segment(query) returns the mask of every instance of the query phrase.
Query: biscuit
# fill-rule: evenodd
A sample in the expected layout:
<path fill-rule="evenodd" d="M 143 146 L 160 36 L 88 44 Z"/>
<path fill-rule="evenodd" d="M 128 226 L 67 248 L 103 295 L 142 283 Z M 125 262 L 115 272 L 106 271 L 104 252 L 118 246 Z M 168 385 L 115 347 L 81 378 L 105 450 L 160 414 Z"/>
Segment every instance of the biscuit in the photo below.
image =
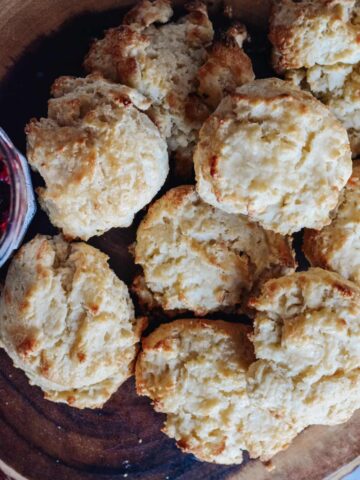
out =
<path fill-rule="evenodd" d="M 339 62 L 353 64 L 360 61 L 360 45 L 359 41 L 360 27 L 360 5 L 358 0 L 304 0 L 300 1 L 292 0 L 280 0 L 274 3 L 270 21 L 270 30 L 269 37 L 273 45 L 273 64 L 278 74 L 286 70 L 304 67 L 308 68 L 317 65 L 333 65 Z"/>
<path fill-rule="evenodd" d="M 286 73 L 286 78 L 302 88 L 309 91 L 325 104 L 342 123 L 348 132 L 352 153 L 354 158 L 360 155 L 360 62 L 353 64 L 348 64 L 338 63 L 333 65 L 327 66 L 316 65 L 310 68 L 306 69 L 291 70 Z"/>
<path fill-rule="evenodd" d="M 250 457 L 268 461 L 278 452 L 288 447 L 297 434 L 311 424 L 333 425 L 347 421 L 360 404 L 360 290 L 356 285 L 343 279 L 339 275 L 319 269 L 311 270 L 268 281 L 263 287 L 261 294 L 249 302 L 257 311 L 253 335 L 246 326 L 211 320 L 180 320 L 162 325 L 142 341 L 142 350 L 136 362 L 136 384 L 138 394 L 150 396 L 156 410 L 167 414 L 163 432 L 175 440 L 182 450 L 196 455 L 200 460 L 225 464 L 242 463 L 242 450 L 247 450 Z"/>
<path fill-rule="evenodd" d="M 340 192 L 350 176 L 352 167 L 350 147 L 346 131 L 325 106 L 311 95 L 284 81 L 277 79 L 265 79 L 254 81 L 236 89 L 235 93 L 224 98 L 215 112 L 204 122 L 194 156 L 194 161 L 198 193 L 203 200 L 227 212 L 248 215 L 250 220 L 259 222 L 264 228 L 283 234 L 299 231 L 304 227 L 320 228 L 330 222 L 329 213 L 336 207 Z"/>
<path fill-rule="evenodd" d="M 85 60 L 84 65 L 87 71 L 99 71 L 107 78 L 127 85 L 138 90 L 152 101 L 152 106 L 148 113 L 156 124 L 167 141 L 171 152 L 177 152 L 182 159 L 188 163 L 191 159 L 192 148 L 197 137 L 197 133 L 203 121 L 209 115 L 209 110 L 196 94 L 197 71 L 207 58 L 206 47 L 212 43 L 213 29 L 207 13 L 206 5 L 200 2 L 195 2 L 188 5 L 188 14 L 177 21 L 160 26 L 154 26 L 155 20 L 164 23 L 172 17 L 170 3 L 164 0 L 156 0 L 152 3 L 147 0 L 143 0 L 125 16 L 124 24 L 119 27 L 108 30 L 104 38 L 95 42 L 92 46 Z"/>
<path fill-rule="evenodd" d="M 32 384 L 42 388 L 46 398 L 55 402 L 63 402 L 78 408 L 90 408 L 101 407 L 127 378 L 131 375 L 141 333 L 145 326 L 144 321 L 135 319 L 134 308 L 126 286 L 109 268 L 107 255 L 84 243 L 67 243 L 60 236 L 52 237 L 38 235 L 19 250 L 10 265 L 0 302 L 0 336 L 2 345 L 17 367 L 23 370 Z"/>
<path fill-rule="evenodd" d="M 341 202 L 338 207 L 335 213 L 331 224 L 319 231 L 313 230 L 305 230 L 304 237 L 303 250 L 307 258 L 312 266 L 320 267 L 337 272 L 345 278 L 351 280 L 360 286 L 360 213 L 359 209 L 360 201 L 360 160 L 354 163 L 353 173 L 344 191 Z"/>
<path fill-rule="evenodd" d="M 138 357 L 136 365 L 136 386 L 138 395 L 147 395 L 152 399 L 155 410 L 167 414 L 163 431 L 170 437 L 175 439 L 179 448 L 184 452 L 193 454 L 202 461 L 224 464 L 241 464 L 243 459 L 243 450 L 247 450 L 251 458 L 259 457 L 265 461 L 287 446 L 299 431 L 290 418 L 276 416 L 266 407 L 252 400 L 248 393 L 248 370 L 254 360 L 253 347 L 247 337 L 251 330 L 247 326 L 220 321 L 194 319 L 196 320 L 177 320 L 171 323 L 162 325 L 150 335 L 142 340 L 142 351 Z"/>
<path fill-rule="evenodd" d="M 142 301 L 150 308 L 159 305 L 165 310 L 190 310 L 201 316 L 212 311 L 227 309 L 233 311 L 242 305 L 249 292 L 254 290 L 267 279 L 293 272 L 296 265 L 290 239 L 264 229 L 243 216 L 228 214 L 202 201 L 196 192 L 194 186 L 187 185 L 173 188 L 151 205 L 150 209 L 138 228 L 135 250 L 135 262 L 143 267 L 145 282 L 137 280 L 135 290 Z"/>
<path fill-rule="evenodd" d="M 242 438 L 241 422 L 248 403 L 246 391 L 246 371 L 253 359 L 253 349 L 247 338 L 249 327 L 220 321 L 195 319 L 196 320 L 177 320 L 171 323 L 163 324 L 150 335 L 142 340 L 142 351 L 139 355 L 136 366 L 136 386 L 138 395 L 146 395 L 153 399 L 155 410 L 168 414 L 163 431 L 176 441 L 178 446 L 185 452 L 194 454 L 202 461 L 230 464 L 242 462 L 242 451 L 246 439 Z"/>
<path fill-rule="evenodd" d="M 273 52 L 274 68 L 279 72 L 285 72 L 286 78 L 308 90 L 329 107 L 334 114 L 343 124 L 348 131 L 352 151 L 354 158 L 360 154 L 360 41 L 360 4 L 358 0 L 334 1 L 323 0 L 319 1 L 308 0 L 298 3 L 288 0 L 281 0 L 274 6 L 270 24 L 270 35 L 274 48 Z"/>
<path fill-rule="evenodd" d="M 61 77 L 55 81 L 52 90 L 54 98 L 49 101 L 48 118 L 33 120 L 27 125 L 27 155 L 32 168 L 40 173 L 45 182 L 45 187 L 38 190 L 40 204 L 49 215 L 52 223 L 63 231 L 68 238 L 78 237 L 85 240 L 95 235 L 99 235 L 114 227 L 128 227 L 132 222 L 135 214 L 151 201 L 164 183 L 168 173 L 168 160 L 167 147 L 157 128 L 140 109 L 146 109 L 150 103 L 141 94 L 127 87 L 109 82 L 96 74 L 83 78 Z"/>
<path fill-rule="evenodd" d="M 276 415 L 290 417 L 303 428 L 311 424 L 332 425 L 347 421 L 355 410 L 360 407 L 360 291 L 358 287 L 335 273 L 316 268 L 307 271 L 268 281 L 264 286 L 260 296 L 250 302 L 258 312 L 255 318 L 252 339 L 258 361 L 250 367 L 248 380 L 251 399 L 267 407 Z"/>
<path fill-rule="evenodd" d="M 212 46 L 206 61 L 203 66 L 199 68 L 198 75 L 199 83 L 198 92 L 204 97 L 204 101 L 214 110 L 227 93 L 231 93 L 239 86 L 251 81 L 255 78 L 251 60 L 242 48 L 244 42 L 248 37 L 246 29 L 243 25 L 239 24 L 230 28 L 222 41 L 215 42 Z"/>

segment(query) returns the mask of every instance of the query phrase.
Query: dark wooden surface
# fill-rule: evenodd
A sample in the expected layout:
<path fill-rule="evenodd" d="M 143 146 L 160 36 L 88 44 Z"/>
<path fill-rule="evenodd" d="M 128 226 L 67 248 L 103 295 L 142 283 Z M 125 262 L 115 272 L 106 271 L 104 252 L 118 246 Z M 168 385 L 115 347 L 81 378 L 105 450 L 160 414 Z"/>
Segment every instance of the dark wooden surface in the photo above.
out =
<path fill-rule="evenodd" d="M 154 412 L 148 400 L 135 395 L 133 378 L 123 385 L 102 410 L 79 410 L 45 401 L 40 390 L 29 385 L 23 373 L 13 367 L 7 355 L 0 349 L 0 465 L 7 469 L 11 467 L 14 476 L 31 480 L 171 480 L 222 480 L 226 479 L 257 480 L 319 480 L 360 455 L 360 414 L 355 415 L 348 424 L 332 428 L 316 427 L 307 430 L 299 436 L 288 450 L 278 455 L 274 460 L 275 470 L 270 472 L 259 462 L 245 460 L 242 466 L 219 466 L 198 462 L 193 456 L 182 454 L 176 447 L 174 442 L 160 432 L 164 416 Z M 98 15 L 87 14 L 66 24 L 59 32 L 44 40 L 38 41 L 28 50 L 3 79 L 0 86 L 0 123 L 21 151 L 25 149 L 24 125 L 33 116 L 40 116 L 46 114 L 46 103 L 51 82 L 61 74 L 82 75 L 81 62 L 91 38 L 101 34 L 103 28 L 118 25 L 123 11 L 115 9 Z M 74 2 L 67 0 L 0 0 L 0 63 L 0 78 L 12 55 L 18 54 L 19 44 L 33 38 L 36 30 L 47 32 L 82 5 L 99 8 L 100 2 L 89 0 Z M 136 225 L 140 218 L 140 213 L 132 229 L 114 230 L 89 242 L 110 255 L 110 265 L 121 279 L 129 283 L 134 273 L 134 266 L 127 247 L 134 240 Z M 270 74 L 268 63 L 268 46 L 265 35 L 253 31 L 253 45 L 249 47 L 258 77 Z M 37 233 L 55 233 L 45 214 L 39 211 L 27 235 L 27 240 Z M 250 20 L 255 21 L 253 5 L 266 7 L 269 2 L 241 0 L 240 12 L 249 12 Z M 115 0 L 106 0 L 102 7 L 127 3 Z M 32 176 L 35 184 L 42 183 L 38 176 Z M 264 17 L 259 10 L 259 19 L 264 25 Z M 1 41 L 4 34 L 8 35 L 5 43 Z M 165 186 L 176 183 L 176 178 Z M 3 278 L 6 266 L 0 273 Z"/>

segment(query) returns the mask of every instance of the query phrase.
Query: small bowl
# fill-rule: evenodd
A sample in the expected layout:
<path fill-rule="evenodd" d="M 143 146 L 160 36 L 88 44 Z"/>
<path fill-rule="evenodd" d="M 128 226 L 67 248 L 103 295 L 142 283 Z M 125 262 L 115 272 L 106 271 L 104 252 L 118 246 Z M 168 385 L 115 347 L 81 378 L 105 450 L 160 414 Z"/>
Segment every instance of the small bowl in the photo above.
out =
<path fill-rule="evenodd" d="M 36 204 L 28 164 L 25 158 L 14 146 L 4 131 L 0 127 L 0 267 L 4 264 L 14 250 L 18 248 L 35 213 L 36 209 Z"/>

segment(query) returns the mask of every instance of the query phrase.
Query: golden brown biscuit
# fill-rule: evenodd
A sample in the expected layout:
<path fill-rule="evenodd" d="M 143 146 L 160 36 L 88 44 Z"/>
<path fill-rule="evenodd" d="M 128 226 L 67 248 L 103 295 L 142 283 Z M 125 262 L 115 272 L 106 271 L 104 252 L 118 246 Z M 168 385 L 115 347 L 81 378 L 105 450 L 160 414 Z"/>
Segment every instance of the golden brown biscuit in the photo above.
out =
<path fill-rule="evenodd" d="M 235 310 L 243 307 L 248 294 L 267 279 L 293 272 L 296 265 L 290 239 L 264 229 L 243 216 L 228 214 L 207 204 L 200 199 L 193 186 L 188 185 L 173 188 L 153 204 L 138 228 L 135 250 L 135 260 L 144 270 L 144 281 L 137 279 L 135 290 L 141 300 L 149 309 L 159 305 L 165 310 L 190 310 L 199 315 L 218 310 Z"/>
<path fill-rule="evenodd" d="M 307 271 L 268 281 L 263 288 L 260 296 L 251 302 L 258 312 L 255 319 L 252 339 L 258 361 L 249 369 L 249 393 L 254 401 L 259 402 L 281 417 L 285 415 L 290 417 L 303 428 L 311 424 L 332 425 L 347 421 L 355 410 L 360 407 L 360 290 L 356 285 L 343 279 L 340 275 L 317 268 L 313 268 Z"/>
<path fill-rule="evenodd" d="M 360 289 L 336 274 L 319 269 L 312 269 L 267 282 L 258 297 L 250 302 L 258 311 L 255 321 L 255 332 L 250 336 L 248 327 L 214 320 L 179 320 L 161 326 L 141 342 L 143 349 L 138 358 L 136 366 L 136 383 L 138 393 L 152 398 L 156 410 L 167 414 L 164 432 L 176 441 L 183 451 L 195 454 L 200 460 L 225 464 L 242 463 L 242 450 L 247 450 L 251 458 L 258 458 L 265 462 L 288 446 L 298 433 L 311 424 L 333 425 L 347 421 L 360 404 Z M 249 339 L 254 343 L 256 358 Z"/>
<path fill-rule="evenodd" d="M 142 320 L 135 321 L 134 308 L 126 286 L 109 268 L 107 255 L 84 243 L 67 243 L 60 237 L 48 237 L 39 235 L 22 247 L 11 262 L 0 302 L 0 336 L 2 345 L 17 367 L 22 369 L 28 377 L 31 384 L 39 386 L 44 392 L 46 398 L 56 402 L 63 402 L 79 408 L 90 408 L 101 407 L 127 378 L 133 373 L 133 366 L 141 333 L 145 325 Z"/>
<path fill-rule="evenodd" d="M 273 61 L 274 67 L 279 73 L 289 69 L 306 68 L 316 65 L 332 65 L 339 62 L 353 64 L 360 61 L 360 5 L 359 0 L 277 0 L 274 4 L 270 22 L 270 32 L 269 36 L 274 48 L 273 53 Z"/>
<path fill-rule="evenodd" d="M 234 93 L 224 98 L 215 112 L 204 122 L 194 156 L 194 160 L 198 193 L 204 201 L 227 212 L 248 215 L 250 220 L 259 222 L 264 228 L 283 234 L 295 232 L 305 227 L 320 228 L 330 222 L 329 213 L 336 207 L 341 189 L 345 186 L 352 169 L 350 148 L 346 131 L 326 107 L 309 94 L 282 80 L 272 78 L 252 81 L 237 89 Z"/>
<path fill-rule="evenodd" d="M 200 126 L 209 113 L 208 107 L 196 96 L 197 81 L 196 76 L 199 68 L 207 58 L 206 47 L 212 43 L 213 29 L 207 13 L 206 5 L 200 2 L 194 2 L 187 5 L 188 14 L 175 22 L 170 22 L 160 26 L 154 25 L 156 21 L 163 23 L 169 21 L 173 13 L 169 2 L 162 0 L 155 0 L 152 4 L 148 0 L 144 0 L 126 15 L 124 22 L 120 27 L 108 30 L 104 38 L 95 42 L 92 46 L 84 62 L 85 68 L 89 71 L 99 71 L 106 77 L 136 89 L 152 101 L 152 106 L 148 113 L 159 128 L 163 136 L 167 139 L 170 151 L 175 152 L 187 163 L 191 162 L 191 153 Z"/>
<path fill-rule="evenodd" d="M 87 239 L 95 235 L 100 235 L 113 227 L 125 227 L 131 224 L 136 213 L 149 203 L 164 183 L 168 173 L 168 157 L 166 144 L 156 127 L 141 110 L 149 107 L 149 101 L 136 91 L 124 86 L 111 83 L 96 74 L 85 78 L 61 77 L 55 81 L 52 90 L 54 98 L 49 101 L 47 118 L 30 121 L 27 127 L 27 155 L 32 168 L 40 173 L 45 181 L 45 188 L 38 189 L 40 203 L 49 216 L 53 224 L 62 230 L 67 237 Z"/>
<path fill-rule="evenodd" d="M 274 68 L 280 72 L 284 72 L 287 78 L 303 88 L 310 91 L 320 100 L 327 105 L 334 114 L 343 124 L 348 131 L 353 156 L 357 157 L 360 153 L 360 0 L 309 0 L 298 2 L 291 0 L 279 0 L 274 6 L 270 24 L 270 35 L 274 48 L 273 52 Z"/>

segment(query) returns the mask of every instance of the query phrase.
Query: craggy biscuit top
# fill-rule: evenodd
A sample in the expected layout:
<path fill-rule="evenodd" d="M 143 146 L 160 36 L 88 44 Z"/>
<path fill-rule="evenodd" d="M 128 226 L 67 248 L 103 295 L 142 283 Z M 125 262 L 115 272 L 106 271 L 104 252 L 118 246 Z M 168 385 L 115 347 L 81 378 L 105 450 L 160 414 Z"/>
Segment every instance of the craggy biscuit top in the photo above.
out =
<path fill-rule="evenodd" d="M 335 271 L 342 275 L 345 278 L 351 280 L 360 285 L 360 211 L 359 207 L 360 203 L 360 161 L 354 162 L 353 172 L 343 192 L 342 198 L 332 220 L 331 224 L 319 231 L 313 230 L 305 230 L 303 249 L 306 256 L 312 265 Z"/>
<path fill-rule="evenodd" d="M 254 78 L 251 61 L 242 49 L 242 44 L 247 36 L 245 27 L 232 27 L 227 33 L 224 40 L 215 42 L 211 49 L 207 51 L 213 39 L 213 28 L 204 3 L 195 1 L 186 5 L 188 14 L 176 21 L 165 23 L 172 18 L 172 10 L 168 1 L 162 0 L 149 1 L 143 0 L 126 15 L 123 24 L 119 27 L 108 30 L 104 38 L 95 42 L 92 46 L 84 62 L 85 68 L 89 71 L 99 71 L 108 78 L 135 88 L 153 102 L 148 113 L 168 142 L 170 151 L 175 153 L 176 163 L 176 174 L 188 179 L 192 168 L 192 157 L 193 149 L 198 137 L 198 132 L 203 122 L 217 105 L 225 93 Z"/>
<path fill-rule="evenodd" d="M 268 281 L 257 298 L 252 299 L 251 303 L 257 310 L 253 334 L 246 334 L 246 326 L 213 320 L 180 320 L 161 326 L 142 341 L 142 350 L 136 364 L 137 393 L 149 396 L 153 401 L 156 410 L 167 414 L 164 431 L 169 436 L 176 439 L 178 445 L 183 451 L 192 453 L 202 460 L 225 464 L 242 463 L 242 450 L 247 450 L 251 458 L 259 458 L 265 462 L 288 446 L 298 433 L 311 424 L 333 425 L 347 421 L 360 404 L 360 291 L 357 286 L 342 279 L 339 275 L 319 269 L 311 270 Z"/>
<path fill-rule="evenodd" d="M 48 237 L 39 235 L 22 247 L 11 262 L 0 302 L 0 336 L 2 344 L 16 366 L 24 370 L 31 383 L 40 387 L 45 393 L 46 398 L 81 408 L 102 406 L 105 402 L 131 374 L 141 332 L 144 326 L 141 321 L 137 322 L 134 315 L 134 308 L 126 286 L 109 268 L 107 255 L 84 243 L 67 243 L 60 237 Z"/>
<path fill-rule="evenodd" d="M 351 64 L 360 62 L 360 0 L 304 0 L 300 1 L 290 0 L 280 0 L 274 3 L 270 24 L 270 39 L 273 45 L 273 61 L 275 69 L 279 72 L 290 69 L 295 69 L 303 67 L 311 67 L 315 65 L 331 65 L 341 62 Z"/>
<path fill-rule="evenodd" d="M 360 405 L 360 290 L 356 285 L 343 279 L 337 274 L 316 268 L 277 279 L 271 280 L 265 284 L 260 296 L 252 301 L 252 305 L 258 312 L 255 318 L 253 340 L 257 361 L 249 370 L 249 379 L 250 394 L 259 402 L 265 402 L 268 408 L 278 415 L 291 415 L 303 428 L 314 423 L 330 425 L 346 421 Z"/>
<path fill-rule="evenodd" d="M 250 329 L 242 325 L 217 321 L 194 319 L 196 320 L 180 320 L 162 325 L 149 336 L 143 339 L 143 350 L 139 355 L 136 367 L 136 385 L 138 394 L 147 395 L 152 399 L 156 410 L 168 414 L 163 431 L 169 436 L 176 439 L 178 446 L 185 452 L 195 454 L 200 460 L 226 464 L 241 463 L 244 440 L 238 428 L 248 402 L 246 391 L 246 371 L 253 359 L 252 347 L 246 336 Z"/>
<path fill-rule="evenodd" d="M 245 216 L 228 214 L 202 201 L 196 192 L 194 186 L 187 185 L 173 188 L 153 204 L 138 228 L 135 252 L 135 261 L 143 267 L 146 287 L 151 292 L 156 302 L 165 310 L 190 310 L 202 316 L 210 311 L 225 309 L 233 310 L 243 306 L 247 294 L 267 279 L 294 271 L 296 264 L 290 240 L 250 222 Z M 140 298 L 144 298 L 144 285 L 136 285 Z"/>
<path fill-rule="evenodd" d="M 195 151 L 194 159 L 198 194 L 207 202 L 230 213 L 247 214 L 252 221 L 257 221 L 265 228 L 284 234 L 295 232 L 306 226 L 318 229 L 330 222 L 329 212 L 336 207 L 340 193 L 351 173 L 351 154 L 346 131 L 325 106 L 308 94 L 286 82 L 275 78 L 254 81 L 238 88 L 236 92 L 224 98 L 217 109 L 204 124 L 200 132 L 200 139 Z"/>
<path fill-rule="evenodd" d="M 146 109 L 150 102 L 138 92 L 127 87 L 109 82 L 97 74 L 84 78 L 62 77 L 56 80 L 51 91 L 55 97 L 49 101 L 48 118 L 33 120 L 27 125 L 27 154 L 31 166 L 41 174 L 45 181 L 45 187 L 38 190 L 40 202 L 49 215 L 52 223 L 63 230 L 68 237 L 86 239 L 117 226 L 130 226 L 135 214 L 149 202 L 162 186 L 168 173 L 168 158 L 166 144 L 156 127 L 140 109 Z"/>
<path fill-rule="evenodd" d="M 353 156 L 356 158 L 360 153 L 360 83 L 359 79 L 360 59 L 360 0 L 309 0 L 298 2 L 290 0 L 281 0 L 275 3 L 270 23 L 270 38 L 273 44 L 273 63 L 275 70 L 285 74 L 286 78 L 305 89 L 311 92 L 328 107 L 343 124 L 348 131 Z"/>
<path fill-rule="evenodd" d="M 155 21 L 165 23 L 173 14 L 168 2 L 157 0 L 151 4 L 146 0 L 139 3 L 125 18 L 124 25 L 107 31 L 104 39 L 96 41 L 92 46 L 85 60 L 85 68 L 89 71 L 100 71 L 106 77 L 135 88 L 151 100 L 153 104 L 149 114 L 168 141 L 171 151 L 183 151 L 195 140 L 197 131 L 208 114 L 208 110 L 196 95 L 196 76 L 198 69 L 204 62 L 207 56 L 206 47 L 212 42 L 213 28 L 207 14 L 206 6 L 200 2 L 189 3 L 188 8 L 189 13 L 176 22 L 171 22 L 161 26 L 154 25 Z M 192 106 L 196 102 L 197 108 Z"/>

